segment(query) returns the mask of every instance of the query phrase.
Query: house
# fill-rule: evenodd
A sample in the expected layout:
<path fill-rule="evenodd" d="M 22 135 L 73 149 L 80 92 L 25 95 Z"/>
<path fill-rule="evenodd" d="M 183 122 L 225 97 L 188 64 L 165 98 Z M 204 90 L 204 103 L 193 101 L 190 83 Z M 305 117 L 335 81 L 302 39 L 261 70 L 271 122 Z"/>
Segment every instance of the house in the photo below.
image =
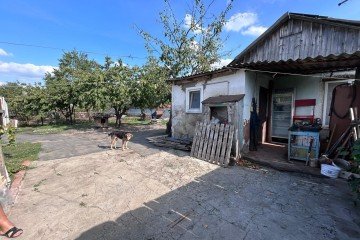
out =
<path fill-rule="evenodd" d="M 7 102 L 6 102 L 4 97 L 0 97 L 0 126 L 5 127 L 10 123 L 10 120 L 9 115 Z"/>
<path fill-rule="evenodd" d="M 247 151 L 249 147 L 250 124 L 249 123 L 253 97 L 257 104 L 257 111 L 260 121 L 260 138 L 262 142 L 282 141 L 288 139 L 288 130 L 295 116 L 310 116 L 314 119 L 319 118 L 325 129 L 329 124 L 329 114 L 332 92 L 335 86 L 345 82 L 353 82 L 355 78 L 360 79 L 360 21 L 345 20 L 315 15 L 292 13 L 286 13 L 236 57 L 230 64 L 221 69 L 179 78 L 171 79 L 172 85 L 172 135 L 179 138 L 193 136 L 196 122 L 205 120 L 211 121 L 213 114 L 220 115 L 224 122 L 230 122 L 238 128 L 236 135 L 238 147 L 243 151 Z M 296 102 L 307 103 L 295 107 Z"/>

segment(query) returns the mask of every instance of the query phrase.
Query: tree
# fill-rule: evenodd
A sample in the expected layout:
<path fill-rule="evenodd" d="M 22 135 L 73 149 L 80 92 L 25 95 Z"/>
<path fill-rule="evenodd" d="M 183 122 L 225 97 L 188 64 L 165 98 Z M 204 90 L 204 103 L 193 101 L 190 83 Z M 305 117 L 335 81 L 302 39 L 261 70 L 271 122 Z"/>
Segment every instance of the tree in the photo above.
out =
<path fill-rule="evenodd" d="M 226 16 L 232 7 L 232 0 L 228 1 L 227 7 L 216 16 L 211 14 L 209 10 L 214 2 L 213 0 L 207 6 L 203 0 L 194 0 L 188 14 L 186 14 L 184 19 L 177 19 L 171 5 L 170 0 L 164 0 L 166 7 L 159 15 L 163 30 L 163 37 L 157 37 L 152 35 L 144 30 L 140 30 L 140 34 L 144 38 L 146 47 L 151 55 L 158 54 L 161 61 L 169 70 L 169 77 L 176 77 L 203 72 L 211 69 L 211 65 L 219 61 L 221 57 L 220 51 L 223 45 L 221 34 L 226 21 Z"/>
<path fill-rule="evenodd" d="M 11 115 L 19 119 L 22 119 L 27 120 L 26 118 L 25 107 L 24 109 L 25 105 L 24 99 L 25 101 L 26 91 L 27 86 L 28 85 L 17 82 L 18 83 L 8 83 L 0 87 L 0 96 L 4 97 L 8 105 L 9 113 Z"/>
<path fill-rule="evenodd" d="M 86 79 L 86 83 L 81 84 L 77 87 L 79 87 L 79 106 L 87 111 L 89 116 L 89 121 L 92 119 L 90 114 L 91 110 L 95 111 L 99 111 L 101 112 L 105 110 L 108 106 L 108 101 L 107 92 L 109 87 L 105 81 L 105 77 L 100 65 L 99 67 L 94 68 L 89 72 L 84 72 L 83 79 Z"/>
<path fill-rule="evenodd" d="M 49 97 L 46 90 L 43 86 L 39 84 L 35 84 L 34 86 L 29 85 L 27 88 L 25 100 L 24 105 L 25 112 L 30 120 L 30 118 L 36 118 L 40 120 L 42 125 L 44 124 L 44 120 L 48 115 L 51 110 L 51 106 L 49 104 L 49 100 L 48 102 Z"/>
<path fill-rule="evenodd" d="M 61 112 L 70 123 L 71 125 L 74 121 L 75 113 L 75 108 L 80 105 L 81 98 L 81 94 L 84 85 L 89 84 L 88 82 L 89 78 L 99 65 L 94 60 L 89 60 L 86 54 L 77 52 L 75 49 L 74 51 L 64 53 L 62 57 L 59 61 L 59 68 L 54 70 L 53 74 L 46 74 L 45 79 L 46 88 L 49 94 L 49 99 L 53 108 Z"/>
<path fill-rule="evenodd" d="M 145 65 L 138 69 L 137 79 L 135 82 L 135 94 L 133 104 L 136 107 L 140 108 L 142 112 L 142 116 L 144 117 L 144 110 L 147 108 L 155 108 L 167 102 L 170 102 L 171 94 L 170 85 L 166 82 L 168 75 L 167 69 L 159 65 L 158 61 L 154 58 L 149 58 L 147 63 Z"/>
<path fill-rule="evenodd" d="M 10 114 L 16 118 L 21 120 L 25 120 L 28 124 L 30 120 L 35 118 L 39 118 L 43 124 L 44 120 L 44 117 L 46 117 L 50 109 L 49 106 L 45 88 L 39 84 L 32 85 L 28 85 L 23 83 L 8 83 L 0 88 L 0 95 L 5 97 L 8 104 Z"/>
<path fill-rule="evenodd" d="M 103 67 L 104 80 L 106 88 L 106 93 L 105 98 L 108 102 L 110 106 L 114 109 L 116 118 L 116 126 L 120 126 L 121 122 L 121 118 L 131 106 L 133 101 L 134 92 L 134 88 L 135 70 L 123 64 L 121 60 L 114 62 L 108 56 L 105 60 L 105 63 Z"/>

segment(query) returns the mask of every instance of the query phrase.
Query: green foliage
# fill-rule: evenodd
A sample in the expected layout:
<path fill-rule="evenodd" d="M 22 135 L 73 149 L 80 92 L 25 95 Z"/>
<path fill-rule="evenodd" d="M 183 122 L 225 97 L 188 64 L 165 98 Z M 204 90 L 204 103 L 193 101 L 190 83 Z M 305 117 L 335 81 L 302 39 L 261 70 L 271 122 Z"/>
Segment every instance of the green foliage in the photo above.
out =
<path fill-rule="evenodd" d="M 148 62 L 142 67 L 129 67 L 120 60 L 114 62 L 108 57 L 105 58 L 105 62 L 103 66 L 92 60 L 88 60 L 87 55 L 74 51 L 64 53 L 62 57 L 59 61 L 59 67 L 52 73 L 47 73 L 44 79 L 45 85 L 38 84 L 30 85 L 14 83 L 0 87 L 0 93 L 5 97 L 9 104 L 9 108 L 14 118 L 26 121 L 29 125 L 31 120 L 40 120 L 44 126 L 44 119 L 54 113 L 61 113 L 66 119 L 68 123 L 74 124 L 75 114 L 75 110 L 80 108 L 84 109 L 88 112 L 92 111 L 103 113 L 110 108 L 114 109 L 116 117 L 116 126 L 120 125 L 122 117 L 130 107 L 138 107 L 142 109 L 149 108 L 153 108 L 170 101 L 170 87 L 166 82 L 168 71 L 157 62 L 154 58 L 150 58 Z"/>
<path fill-rule="evenodd" d="M 4 97 L 7 102 L 10 116 L 13 116 L 17 118 L 22 120 L 26 120 L 27 116 L 27 114 L 25 108 L 25 101 L 27 86 L 26 84 L 18 83 L 8 83 L 6 84 L 1 86 L 0 89 L 0 96 Z"/>
<path fill-rule="evenodd" d="M 165 4 L 165 9 L 160 14 L 160 23 L 162 26 L 164 38 L 157 37 L 143 30 L 139 30 L 141 35 L 145 41 L 145 45 L 151 55 L 158 54 L 161 61 L 169 70 L 169 77 L 176 77 L 203 72 L 211 69 L 211 65 L 219 61 L 222 56 L 221 51 L 224 41 L 221 34 L 226 21 L 226 17 L 232 7 L 232 0 L 230 0 L 223 11 L 220 11 L 218 15 L 213 14 L 210 10 L 214 2 L 212 0 L 208 5 L 202 0 L 193 0 L 189 10 L 184 19 L 182 15 L 179 20 L 172 9 L 170 0 L 164 0 Z"/>
<path fill-rule="evenodd" d="M 10 126 L 9 126 L 6 131 L 7 133 L 9 144 L 10 145 L 15 145 L 16 135 L 16 129 L 14 127 Z"/>
<path fill-rule="evenodd" d="M 360 172 L 360 139 L 359 139 L 355 141 L 353 146 L 352 149 L 351 157 L 353 160 L 354 161 L 353 166 L 351 170 L 351 172 L 359 174 Z M 356 195 L 357 193 L 357 197 L 360 201 L 360 179 L 357 179 L 355 178 L 351 180 L 350 179 L 349 183 L 352 190 Z"/>
<path fill-rule="evenodd" d="M 143 110 L 147 108 L 156 108 L 162 104 L 170 102 L 171 95 L 171 91 L 170 86 L 166 81 L 168 76 L 168 72 L 165 68 L 160 66 L 156 59 L 150 58 L 146 64 L 142 67 L 138 69 L 138 78 L 135 83 L 134 98 L 133 105 Z"/>
<path fill-rule="evenodd" d="M 360 139 L 359 139 L 355 141 L 353 146 L 352 149 L 351 153 L 351 157 L 354 161 L 354 166 L 352 170 L 352 172 L 356 173 L 360 173 L 360 168 L 359 170 L 360 162 Z"/>
<path fill-rule="evenodd" d="M 50 109 L 48 101 L 48 96 L 46 90 L 40 84 L 30 85 L 18 83 L 9 83 L 0 87 L 0 95 L 5 97 L 8 104 L 9 112 L 10 116 L 20 120 L 23 120 L 27 122 L 31 119 L 38 119 L 42 120 L 47 116 Z"/>
<path fill-rule="evenodd" d="M 122 119 L 122 123 L 129 125 L 149 125 L 151 121 L 149 120 L 143 120 L 138 117 L 124 117 L 126 118 Z"/>
<path fill-rule="evenodd" d="M 93 60 L 89 60 L 86 54 L 77 52 L 75 49 L 71 52 L 65 52 L 59 62 L 59 68 L 54 70 L 53 74 L 46 74 L 45 79 L 46 88 L 49 95 L 49 101 L 53 110 L 54 109 L 60 111 L 71 124 L 73 123 L 74 119 L 75 108 L 79 106 L 82 98 L 84 89 L 87 89 L 88 81 L 98 69 L 99 65 Z"/>
<path fill-rule="evenodd" d="M 23 143 L 19 143 L 14 145 L 10 145 L 4 146 L 2 148 L 4 156 L 6 166 L 10 176 L 11 176 L 15 173 L 25 168 L 22 166 L 22 163 L 26 160 L 32 161 L 38 159 L 38 156 L 41 148 L 41 144 L 39 143 L 34 143 L 27 142 Z"/>
<path fill-rule="evenodd" d="M 104 81 L 107 83 L 104 85 L 105 91 L 105 98 L 110 106 L 114 109 L 116 117 L 116 126 L 119 126 L 121 123 L 121 118 L 132 105 L 134 100 L 134 90 L 137 68 L 131 68 L 123 64 L 121 60 L 119 60 L 115 63 L 108 56 L 105 60 L 105 63 L 103 67 Z"/>
<path fill-rule="evenodd" d="M 76 124 L 69 125 L 64 123 L 54 124 L 45 125 L 39 126 L 30 126 L 22 127 L 18 128 L 18 132 L 29 134 L 40 135 L 53 134 L 60 133 L 64 131 L 73 129 L 78 130 L 87 130 L 93 127 L 93 123 L 85 121 L 77 121 Z"/>

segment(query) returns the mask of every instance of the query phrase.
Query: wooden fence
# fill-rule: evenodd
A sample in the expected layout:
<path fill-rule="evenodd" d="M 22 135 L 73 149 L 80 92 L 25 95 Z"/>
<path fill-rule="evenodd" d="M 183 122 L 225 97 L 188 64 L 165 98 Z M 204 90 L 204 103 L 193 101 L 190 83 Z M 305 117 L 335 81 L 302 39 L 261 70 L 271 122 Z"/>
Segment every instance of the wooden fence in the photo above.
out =
<path fill-rule="evenodd" d="M 208 124 L 204 122 L 196 124 L 195 134 L 192 145 L 191 152 L 190 156 L 207 161 L 211 163 L 217 164 L 225 167 L 228 166 L 229 162 L 232 145 L 233 138 L 234 134 L 234 125 L 214 124 Z"/>

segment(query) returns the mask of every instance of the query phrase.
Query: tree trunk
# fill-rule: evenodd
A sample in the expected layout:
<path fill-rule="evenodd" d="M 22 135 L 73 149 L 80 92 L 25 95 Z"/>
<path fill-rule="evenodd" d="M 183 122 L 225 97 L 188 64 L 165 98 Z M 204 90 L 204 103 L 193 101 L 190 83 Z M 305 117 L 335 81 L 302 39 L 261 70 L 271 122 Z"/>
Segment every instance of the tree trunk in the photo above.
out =
<path fill-rule="evenodd" d="M 120 111 L 116 108 L 114 107 L 116 119 L 115 127 L 120 127 L 120 118 L 121 118 L 120 113 Z M 119 115 L 120 117 L 119 119 Z"/>
<path fill-rule="evenodd" d="M 145 110 L 143 109 L 141 109 L 141 113 L 140 117 L 141 121 L 144 121 L 146 118 Z"/>
<path fill-rule="evenodd" d="M 41 119 L 41 124 L 43 127 L 44 123 L 44 117 L 39 118 Z"/>
<path fill-rule="evenodd" d="M 73 123 L 76 123 L 75 108 L 75 106 L 72 107 L 73 117 Z"/>
<path fill-rule="evenodd" d="M 92 119 L 91 118 L 90 109 L 86 109 L 87 115 L 88 113 L 88 119 L 90 123 Z"/>

